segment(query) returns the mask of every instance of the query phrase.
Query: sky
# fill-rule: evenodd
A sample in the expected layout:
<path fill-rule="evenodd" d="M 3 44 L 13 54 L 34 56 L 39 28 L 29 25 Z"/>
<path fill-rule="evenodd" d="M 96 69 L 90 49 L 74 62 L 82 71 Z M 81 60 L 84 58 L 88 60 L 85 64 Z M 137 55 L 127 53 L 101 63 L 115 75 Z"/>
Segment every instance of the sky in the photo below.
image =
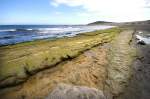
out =
<path fill-rule="evenodd" d="M 138 21 L 150 19 L 150 0 L 0 0 L 0 24 L 4 25 L 9 24 L 85 24 L 96 21 L 102 21 L 121 22 Z"/>

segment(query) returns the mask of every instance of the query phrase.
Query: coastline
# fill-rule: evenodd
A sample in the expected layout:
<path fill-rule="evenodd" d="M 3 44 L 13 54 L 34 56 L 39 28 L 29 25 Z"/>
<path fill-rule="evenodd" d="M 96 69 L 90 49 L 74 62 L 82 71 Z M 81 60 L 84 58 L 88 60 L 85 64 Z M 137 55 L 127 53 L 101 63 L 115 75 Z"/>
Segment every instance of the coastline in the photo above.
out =
<path fill-rule="evenodd" d="M 90 97 L 93 92 L 97 92 L 92 97 L 102 97 L 99 99 L 125 99 L 129 97 L 136 99 L 141 95 L 141 99 L 144 97 L 148 97 L 148 93 L 147 95 L 140 93 L 143 91 L 148 92 L 144 88 L 148 83 L 145 85 L 143 80 L 141 84 L 136 79 L 136 77 L 141 77 L 140 74 L 147 78 L 148 72 L 146 74 L 144 73 L 145 69 L 141 70 L 142 67 L 140 65 L 137 69 L 137 62 L 144 54 L 143 58 L 147 54 L 149 50 L 147 49 L 148 45 L 145 47 L 141 45 L 140 50 L 141 55 L 139 55 L 135 38 L 136 33 L 135 33 L 134 29 L 128 28 L 114 28 L 100 31 L 85 33 L 81 35 L 77 35 L 77 37 L 65 38 L 59 39 L 53 42 L 59 41 L 59 44 L 65 44 L 65 48 L 67 48 L 67 44 L 66 41 L 69 40 L 71 45 L 73 44 L 77 50 L 71 51 L 72 54 L 75 51 L 80 51 L 73 57 L 67 53 L 67 58 L 60 60 L 59 63 L 47 68 L 47 67 L 36 72 L 32 73 L 28 71 L 27 72 L 29 75 L 27 79 L 15 85 L 4 87 L 0 89 L 0 97 L 7 99 L 13 98 L 14 99 L 20 99 L 24 98 L 31 99 L 49 99 L 49 97 L 55 97 L 56 99 L 60 97 L 66 97 L 70 98 L 75 96 L 77 94 L 81 97 Z M 39 42 L 26 43 L 25 45 L 13 45 L 12 48 L 26 48 L 28 45 L 28 48 L 33 48 L 32 44 L 34 45 L 43 44 L 39 46 L 41 46 L 47 42 L 51 43 L 48 41 Z M 141 64 L 148 64 L 148 57 L 143 61 L 147 61 Z M 82 47 L 81 41 L 88 45 Z M 142 50 L 143 48 L 148 50 L 143 54 Z M 73 48 L 73 46 L 69 46 L 69 48 Z M 71 94 L 71 96 L 67 96 L 67 94 Z M 5 47 L 8 48 L 11 50 L 11 47 Z M 147 81 L 149 79 L 143 78 Z M 92 41 L 98 41 L 93 43 Z M 142 58 L 141 62 L 144 59 Z M 86 42 L 83 41 L 86 40 Z M 18 78 L 15 79 L 18 80 Z M 141 85 L 142 83 L 143 87 Z M 55 46 L 50 46 L 53 47 Z M 98 98 L 93 98 L 96 99 Z M 55 45 L 56 48 L 56 44 Z"/>
<path fill-rule="evenodd" d="M 25 81 L 31 76 L 38 72 L 43 70 L 44 69 L 51 68 L 56 65 L 65 60 L 71 59 L 79 55 L 86 50 L 103 43 L 110 42 L 120 31 L 121 33 L 121 29 L 117 28 L 111 28 L 113 29 L 109 29 L 92 32 L 84 33 L 78 35 L 74 37 L 67 38 L 63 38 L 51 41 L 46 40 L 42 40 L 30 42 L 22 43 L 8 46 L 0 47 L 0 59 L 1 63 L 0 72 L 0 87 L 2 88 L 16 85 Z"/>
<path fill-rule="evenodd" d="M 92 31 L 107 29 L 112 28 L 115 26 L 110 26 L 98 25 L 94 26 L 80 25 L 81 26 L 77 25 L 16 25 L 10 25 L 12 26 L 7 25 L 1 26 L 0 24 L 0 46 L 14 45 L 18 43 L 29 42 L 45 39 L 52 39 L 50 40 L 61 38 L 68 37 L 72 37 L 82 33 L 89 32 L 94 32 Z"/>
<path fill-rule="evenodd" d="M 114 0 L 110 1 L 102 0 L 2 0 L 0 4 L 0 83 L 0 99 L 150 99 L 150 12 L 150 0 Z"/>

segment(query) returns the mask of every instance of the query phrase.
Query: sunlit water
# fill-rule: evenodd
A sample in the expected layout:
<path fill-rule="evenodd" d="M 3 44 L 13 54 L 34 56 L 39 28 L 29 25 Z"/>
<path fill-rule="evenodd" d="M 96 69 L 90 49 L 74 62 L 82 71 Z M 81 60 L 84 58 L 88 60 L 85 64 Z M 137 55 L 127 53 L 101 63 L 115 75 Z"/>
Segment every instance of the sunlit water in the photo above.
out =
<path fill-rule="evenodd" d="M 60 38 L 65 36 L 70 37 L 74 36 L 80 33 L 88 32 L 98 30 L 105 29 L 113 27 L 114 26 L 94 26 L 78 25 L 0 25 L 0 45 L 5 45 L 14 44 L 22 42 L 31 41 L 39 39 L 51 39 Z"/>

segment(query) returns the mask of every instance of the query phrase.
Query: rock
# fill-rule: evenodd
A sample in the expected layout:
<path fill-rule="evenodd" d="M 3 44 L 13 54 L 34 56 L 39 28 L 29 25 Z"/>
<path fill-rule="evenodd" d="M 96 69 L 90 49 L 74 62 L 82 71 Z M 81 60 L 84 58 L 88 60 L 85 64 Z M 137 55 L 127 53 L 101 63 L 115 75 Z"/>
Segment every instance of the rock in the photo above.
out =
<path fill-rule="evenodd" d="M 136 35 L 137 43 L 137 44 L 144 45 L 150 44 L 150 39 L 147 37 L 143 37 L 139 35 Z"/>
<path fill-rule="evenodd" d="M 143 41 L 141 40 L 137 42 L 137 44 L 144 45 L 145 45 L 147 44 Z"/>
<path fill-rule="evenodd" d="M 133 31 L 131 30 L 127 30 L 129 31 L 124 31 L 120 33 L 120 35 L 116 37 L 112 44 L 108 53 L 108 58 L 109 64 L 108 62 L 107 69 L 108 72 L 105 89 L 106 90 L 105 94 L 107 91 L 109 95 L 110 93 L 110 98 L 107 99 L 116 99 L 116 97 L 123 93 L 126 90 L 124 90 L 128 84 L 128 82 L 132 75 L 132 70 L 131 66 L 133 61 L 134 61 L 135 55 L 136 57 L 135 48 L 131 45 L 129 43 L 131 39 L 132 41 L 132 37 Z M 107 94 L 106 96 L 108 96 Z"/>
<path fill-rule="evenodd" d="M 52 40 L 40 40 L 13 45 L 5 46 L 0 47 L 0 88 L 8 87 L 9 86 L 13 86 L 17 84 L 21 84 L 21 83 L 26 81 L 30 77 L 41 71 L 48 69 L 46 68 L 56 67 L 56 65 L 63 62 L 64 61 L 69 60 L 78 56 L 84 52 L 85 51 L 91 49 L 91 48 L 96 46 L 105 42 L 109 42 L 122 30 L 118 28 L 113 28 L 111 29 L 103 30 L 85 33 L 83 34 L 89 34 L 87 35 L 80 35 L 68 38 L 61 38 L 56 40 L 50 41 Z M 19 31 L 23 31 L 21 28 Z"/>
<path fill-rule="evenodd" d="M 45 99 L 106 99 L 106 98 L 103 93 L 103 92 L 99 90 L 94 88 L 90 88 L 81 86 L 75 86 L 63 84 L 59 84 Z"/>

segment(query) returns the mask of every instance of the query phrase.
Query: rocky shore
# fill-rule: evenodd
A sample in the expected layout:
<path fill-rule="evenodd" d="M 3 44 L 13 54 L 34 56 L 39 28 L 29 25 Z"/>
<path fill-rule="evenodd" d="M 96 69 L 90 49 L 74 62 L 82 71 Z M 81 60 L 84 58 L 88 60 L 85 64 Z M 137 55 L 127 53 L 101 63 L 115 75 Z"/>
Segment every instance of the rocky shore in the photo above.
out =
<path fill-rule="evenodd" d="M 118 28 L 113 28 L 113 29 L 98 31 L 86 33 L 81 33 L 83 34 L 73 37 L 67 38 L 63 38 L 51 41 L 52 40 L 43 40 L 32 42 L 23 43 L 10 46 L 8 46 L 0 47 L 0 59 L 1 63 L 0 70 L 0 87 L 2 88 L 4 87 L 16 85 L 27 80 L 28 78 L 38 72 L 43 70 L 44 69 L 50 68 L 55 66 L 61 62 L 65 60 L 71 59 L 79 55 L 86 50 L 103 43 L 111 41 L 115 35 L 122 31 Z"/>
<path fill-rule="evenodd" d="M 136 56 L 136 51 L 132 44 L 131 44 L 133 37 L 134 30 L 127 30 L 120 33 L 116 38 L 111 44 L 111 46 L 108 53 L 108 60 L 109 62 L 107 66 L 107 75 L 105 87 L 107 92 L 108 90 L 110 94 L 106 95 L 108 98 L 109 99 L 113 99 L 117 98 L 120 94 L 124 93 L 124 89 L 128 86 L 129 79 L 131 79 L 132 75 L 132 63 L 134 60 Z"/>
<path fill-rule="evenodd" d="M 136 48 L 137 54 L 135 61 L 133 62 L 132 69 L 133 74 L 131 78 L 127 87 L 126 87 L 124 91 L 126 91 L 117 98 L 119 99 L 128 99 L 130 96 L 130 99 L 150 99 L 150 84 L 149 86 L 150 79 L 150 75 L 149 77 L 150 73 L 150 45 L 145 43 L 145 44 L 138 43 L 138 39 L 137 41 L 136 36 L 134 36 L 134 37 L 133 41 L 134 40 L 133 44 L 134 42 L 134 47 Z M 150 31 L 150 25 L 139 25 L 137 26 L 132 26 L 132 27 L 135 31 L 135 35 L 138 35 L 139 35 L 139 33 L 144 36 L 145 36 L 149 35 Z"/>
<path fill-rule="evenodd" d="M 21 49 L 25 48 L 29 49 L 31 48 L 30 52 L 34 51 L 36 54 L 32 54 L 27 57 L 34 58 L 31 66 L 33 69 L 23 66 L 19 71 L 13 71 L 17 69 L 5 64 L 0 67 L 1 73 L 1 81 L 0 83 L 1 87 L 0 92 L 0 96 L 4 99 L 65 99 L 125 99 L 130 96 L 126 91 L 128 86 L 130 86 L 130 82 L 134 74 L 133 69 L 133 64 L 137 57 L 137 53 L 134 41 L 134 37 L 135 31 L 132 29 L 125 29 L 115 28 L 106 30 L 98 31 L 91 33 L 87 33 L 71 38 L 66 38 L 55 41 L 52 41 L 54 45 L 48 41 L 44 41 L 36 42 L 36 44 L 33 42 L 21 45 L 10 46 L 6 47 L 2 47 L 0 51 L 4 50 L 6 52 L 1 55 L 6 57 L 0 57 L 4 60 L 9 60 L 8 56 L 4 55 L 12 55 L 18 51 L 19 51 L 18 56 L 14 56 L 10 58 L 18 57 L 21 55 L 28 55 L 22 53 Z M 44 50 L 44 55 L 50 55 L 46 57 L 49 58 L 56 55 L 55 59 L 60 61 L 53 61 L 56 62 L 52 64 L 52 60 L 49 61 L 49 64 L 39 60 L 46 58 L 40 57 L 43 55 L 38 53 Z M 9 79 L 9 74 L 15 74 L 15 79 Z M 40 62 L 40 64 L 42 63 L 45 65 L 35 65 L 34 60 Z M 22 69 L 26 76 L 19 75 Z M 18 61 L 16 61 L 17 65 L 13 66 L 14 67 L 18 65 L 19 68 Z M 61 49 L 64 53 L 60 55 Z M 26 78 L 23 81 L 21 77 Z M 12 53 L 8 53 L 11 49 Z M 10 70 L 7 66 L 11 67 Z M 49 45 L 49 48 L 45 47 Z M 45 53 L 48 51 L 49 54 Z M 3 68 L 6 66 L 7 68 Z M 32 56 L 37 55 L 34 57 Z"/>

